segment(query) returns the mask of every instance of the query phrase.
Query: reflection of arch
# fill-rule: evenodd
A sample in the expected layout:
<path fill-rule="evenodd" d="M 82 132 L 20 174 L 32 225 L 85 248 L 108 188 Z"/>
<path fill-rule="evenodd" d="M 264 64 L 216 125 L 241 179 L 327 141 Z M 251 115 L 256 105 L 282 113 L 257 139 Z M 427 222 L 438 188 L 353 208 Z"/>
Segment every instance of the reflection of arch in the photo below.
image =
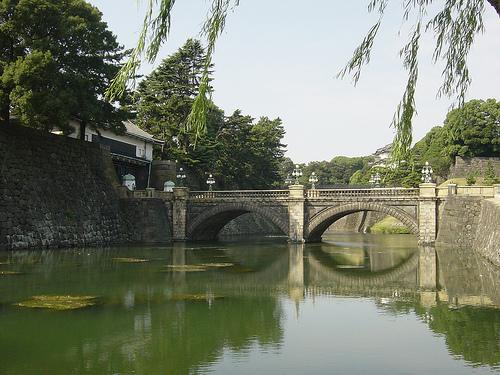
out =
<path fill-rule="evenodd" d="M 414 234 L 418 234 L 418 225 L 415 219 L 409 214 L 402 209 L 373 202 L 352 202 L 354 203 L 345 204 L 338 206 L 325 208 L 313 216 L 309 221 L 306 233 L 308 241 L 319 241 L 323 233 L 332 223 L 349 214 L 362 211 L 375 211 L 384 213 L 399 220 Z"/>
<path fill-rule="evenodd" d="M 264 208 L 258 204 L 242 202 L 229 203 L 218 205 L 204 211 L 193 219 L 189 224 L 187 231 L 187 236 L 189 239 L 200 240 L 215 239 L 222 228 L 229 222 L 239 216 L 246 213 L 255 213 L 260 215 L 274 224 L 286 235 L 288 232 L 288 225 L 279 214 L 272 209 Z"/>
<path fill-rule="evenodd" d="M 409 274 L 414 274 L 418 267 L 419 253 L 416 252 L 407 259 L 407 260 L 391 269 L 370 274 L 359 275 L 341 272 L 336 269 L 327 266 L 323 264 L 311 253 L 309 253 L 308 261 L 310 277 L 316 282 L 324 280 L 339 287 L 350 288 L 379 287 L 384 286 L 399 281 L 405 276 Z"/>

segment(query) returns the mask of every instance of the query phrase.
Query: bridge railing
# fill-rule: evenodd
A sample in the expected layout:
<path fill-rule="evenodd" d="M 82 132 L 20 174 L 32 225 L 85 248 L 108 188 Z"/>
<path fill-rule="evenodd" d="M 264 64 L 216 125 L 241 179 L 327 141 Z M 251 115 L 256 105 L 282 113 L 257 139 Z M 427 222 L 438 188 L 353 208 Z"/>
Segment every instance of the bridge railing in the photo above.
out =
<path fill-rule="evenodd" d="M 405 188 L 374 188 L 372 189 L 311 189 L 305 191 L 305 197 L 309 199 L 336 198 L 367 198 L 371 197 L 384 198 L 411 198 L 419 196 L 419 189 Z"/>
<path fill-rule="evenodd" d="M 189 194 L 189 198 L 194 200 L 215 199 L 287 199 L 289 195 L 289 190 L 241 190 L 239 191 L 191 191 Z"/>
<path fill-rule="evenodd" d="M 487 198 L 493 198 L 495 195 L 495 186 L 477 185 L 468 186 L 456 185 L 449 186 L 441 186 L 437 188 L 437 197 L 445 197 L 450 195 L 467 196 L 473 196 Z"/>

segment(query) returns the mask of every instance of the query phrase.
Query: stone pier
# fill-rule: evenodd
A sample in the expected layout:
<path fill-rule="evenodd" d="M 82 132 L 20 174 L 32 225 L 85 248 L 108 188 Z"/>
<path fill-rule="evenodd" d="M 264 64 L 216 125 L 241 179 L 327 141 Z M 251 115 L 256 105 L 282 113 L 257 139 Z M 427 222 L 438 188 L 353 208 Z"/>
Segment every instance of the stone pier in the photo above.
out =
<path fill-rule="evenodd" d="M 424 183 L 419 186 L 420 190 L 418 205 L 418 217 L 419 239 L 419 243 L 424 244 L 432 244 L 435 242 L 437 230 L 436 226 L 437 220 L 437 207 L 436 184 L 432 183 Z"/>
<path fill-rule="evenodd" d="M 291 185 L 289 188 L 288 211 L 289 219 L 289 240 L 292 242 L 299 243 L 304 242 L 304 204 L 305 200 L 304 195 L 304 185 Z"/>
<path fill-rule="evenodd" d="M 189 188 L 179 187 L 177 188 L 173 188 L 173 199 L 172 206 L 173 210 L 172 219 L 172 241 L 185 241 L 187 238 L 186 234 L 187 212 L 187 202 L 189 195 Z"/>

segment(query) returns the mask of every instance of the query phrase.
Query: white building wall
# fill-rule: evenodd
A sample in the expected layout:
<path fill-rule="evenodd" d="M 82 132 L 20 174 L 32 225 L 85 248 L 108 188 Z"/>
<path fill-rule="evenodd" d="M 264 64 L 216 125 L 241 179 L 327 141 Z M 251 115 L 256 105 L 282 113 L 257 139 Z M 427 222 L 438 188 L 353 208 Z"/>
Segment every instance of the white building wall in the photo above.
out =
<path fill-rule="evenodd" d="M 101 130 L 100 132 L 103 137 L 122 142 L 136 146 L 136 157 L 140 158 L 144 158 L 149 161 L 153 161 L 153 144 L 144 140 L 133 137 L 126 134 L 122 135 L 118 135 L 110 131 L 106 130 Z M 85 140 L 91 142 L 92 140 L 92 135 L 97 135 L 96 131 L 92 129 L 86 128 L 85 133 Z M 73 138 L 79 138 L 79 124 L 75 121 L 69 123 L 76 129 L 72 134 L 68 135 Z"/>

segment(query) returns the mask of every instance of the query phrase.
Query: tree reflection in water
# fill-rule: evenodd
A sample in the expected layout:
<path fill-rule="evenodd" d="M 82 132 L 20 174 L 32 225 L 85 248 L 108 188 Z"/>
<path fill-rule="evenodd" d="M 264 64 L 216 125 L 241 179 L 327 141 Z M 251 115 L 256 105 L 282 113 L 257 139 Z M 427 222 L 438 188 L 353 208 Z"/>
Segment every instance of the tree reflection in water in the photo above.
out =
<path fill-rule="evenodd" d="M 500 270 L 472 253 L 405 244 L 403 239 L 377 241 L 371 236 L 342 237 L 329 243 L 289 245 L 281 243 L 254 243 L 193 245 L 177 244 L 171 248 L 139 248 L 11 253 L 8 257 L 9 268 L 25 272 L 24 277 L 0 279 L 1 317 L 0 343 L 3 359 L 0 363 L 0 374 L 56 373 L 101 374 L 107 373 L 182 374 L 203 372 L 230 352 L 243 356 L 254 351 L 279 354 L 286 341 L 287 318 L 283 304 L 292 301 L 296 310 L 295 319 L 300 323 L 299 311 L 309 300 L 323 298 L 326 304 L 342 296 L 369 298 L 383 314 L 416 316 L 434 332 L 444 336 L 449 352 L 475 365 L 500 366 L 500 340 Z M 11 303 L 39 294 L 100 295 L 104 304 L 91 309 L 64 313 L 16 309 Z M 229 262 L 235 266 L 209 269 L 205 272 L 163 272 L 166 265 L 188 265 Z M 222 295 L 222 299 L 174 300 L 174 295 Z M 143 258 L 149 262 L 133 264 L 119 264 L 111 260 L 117 256 Z"/>

